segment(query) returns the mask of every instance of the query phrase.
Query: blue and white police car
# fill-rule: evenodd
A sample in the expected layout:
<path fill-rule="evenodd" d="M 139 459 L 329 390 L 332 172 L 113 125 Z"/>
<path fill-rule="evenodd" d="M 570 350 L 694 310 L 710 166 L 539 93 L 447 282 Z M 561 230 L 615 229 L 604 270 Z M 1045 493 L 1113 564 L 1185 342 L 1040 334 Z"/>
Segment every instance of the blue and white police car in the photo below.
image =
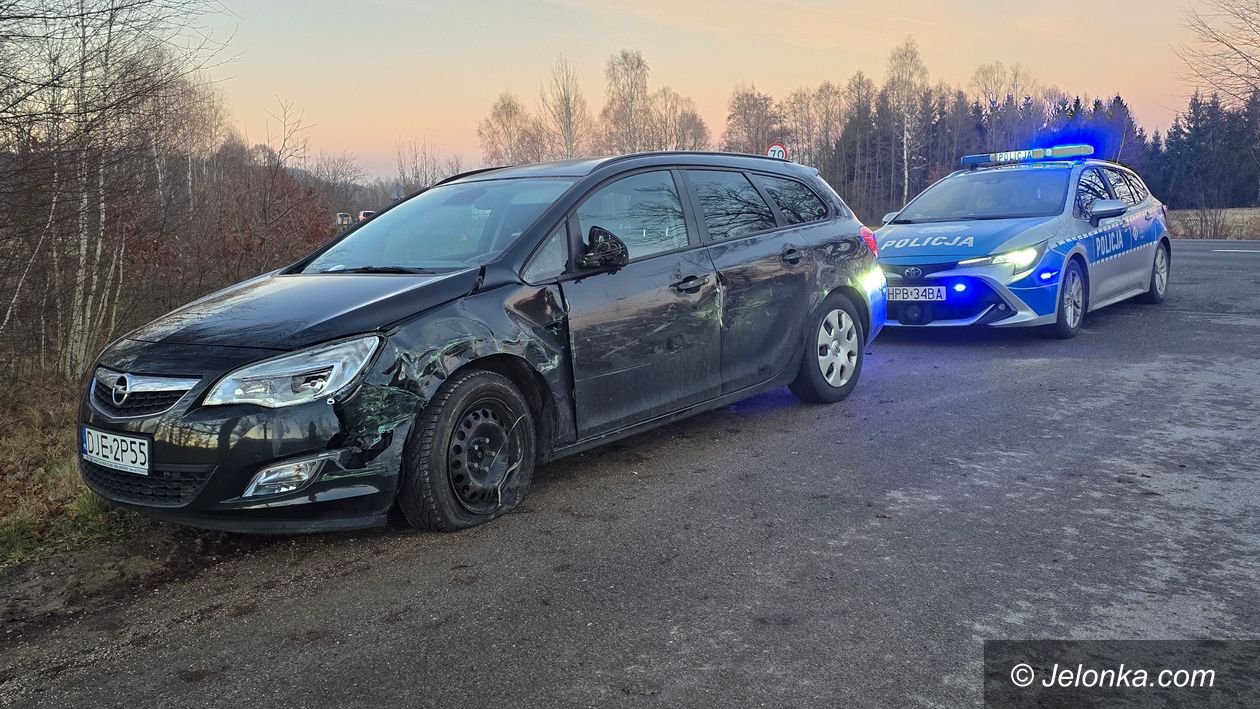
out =
<path fill-rule="evenodd" d="M 1155 304 L 1163 300 L 1168 288 L 1171 260 L 1166 210 L 1135 173 L 1118 164 L 1092 158 L 1093 148 L 1083 144 L 963 157 L 963 168 L 934 183 L 898 212 L 888 214 L 876 234 L 881 262 L 888 281 L 888 326 L 900 327 L 986 325 L 997 327 L 1042 326 L 1047 334 L 1065 338 L 1075 336 L 1088 312 L 1137 296 Z"/>

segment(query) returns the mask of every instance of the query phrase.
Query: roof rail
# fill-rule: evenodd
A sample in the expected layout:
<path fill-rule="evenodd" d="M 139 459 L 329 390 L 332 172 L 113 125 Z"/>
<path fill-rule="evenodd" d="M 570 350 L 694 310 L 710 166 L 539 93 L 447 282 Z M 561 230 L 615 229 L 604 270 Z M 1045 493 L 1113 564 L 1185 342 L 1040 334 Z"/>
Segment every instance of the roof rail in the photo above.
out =
<path fill-rule="evenodd" d="M 467 177 L 483 173 L 516 166 L 512 165 L 499 165 L 501 166 L 484 167 L 455 174 L 441 179 L 428 187 L 433 187 Z"/>
<path fill-rule="evenodd" d="M 716 151 L 647 151 L 613 156 L 600 163 L 600 167 L 623 161 L 644 157 L 669 156 L 698 156 L 721 157 L 739 157 L 754 158 L 781 163 L 795 164 L 788 160 L 756 154 Z"/>

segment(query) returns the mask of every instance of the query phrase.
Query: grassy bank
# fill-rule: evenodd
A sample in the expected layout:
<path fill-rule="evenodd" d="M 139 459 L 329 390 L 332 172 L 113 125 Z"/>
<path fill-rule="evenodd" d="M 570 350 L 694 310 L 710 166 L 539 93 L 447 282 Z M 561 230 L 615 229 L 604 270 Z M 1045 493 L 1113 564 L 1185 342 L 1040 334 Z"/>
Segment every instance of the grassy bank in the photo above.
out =
<path fill-rule="evenodd" d="M 1176 238 L 1199 239 L 1222 239 L 1255 240 L 1260 239 L 1260 208 L 1238 208 L 1234 209 L 1189 210 L 1173 210 L 1169 212 L 1170 229 Z"/>
<path fill-rule="evenodd" d="M 115 508 L 90 492 L 80 478 L 74 453 L 76 439 L 73 424 L 76 398 L 70 391 L 43 391 L 35 398 L 41 402 L 7 407 L 0 412 L 0 430 L 6 433 L 0 440 L 0 567 L 21 563 L 52 552 L 137 531 L 149 524 L 138 515 Z"/>

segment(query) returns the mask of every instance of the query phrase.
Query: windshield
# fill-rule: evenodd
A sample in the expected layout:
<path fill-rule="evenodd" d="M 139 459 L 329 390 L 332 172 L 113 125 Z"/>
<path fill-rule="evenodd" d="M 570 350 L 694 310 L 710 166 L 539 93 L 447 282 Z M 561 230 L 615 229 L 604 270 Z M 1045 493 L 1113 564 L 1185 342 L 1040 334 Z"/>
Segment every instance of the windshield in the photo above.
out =
<path fill-rule="evenodd" d="M 1071 170 L 1066 168 L 1037 169 L 985 170 L 959 174 L 940 181 L 931 186 L 899 213 L 892 223 L 913 223 L 985 219 L 997 219 L 1056 215 L 1063 211 Z"/>
<path fill-rule="evenodd" d="M 422 272 L 458 269 L 487 263 L 504 250 L 550 205 L 572 185 L 572 179 L 517 178 L 445 185 L 428 190 L 393 208 L 380 213 L 315 258 L 302 269 L 303 273 L 332 272 Z"/>

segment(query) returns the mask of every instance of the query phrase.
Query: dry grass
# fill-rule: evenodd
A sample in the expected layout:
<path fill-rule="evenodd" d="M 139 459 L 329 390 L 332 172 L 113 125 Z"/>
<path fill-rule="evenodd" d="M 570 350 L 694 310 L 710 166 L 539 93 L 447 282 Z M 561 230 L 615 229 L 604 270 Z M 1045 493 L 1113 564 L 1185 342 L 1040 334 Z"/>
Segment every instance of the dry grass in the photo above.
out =
<path fill-rule="evenodd" d="M 50 552 L 95 540 L 114 537 L 145 524 L 139 516 L 113 507 L 89 491 L 80 478 L 74 453 L 76 446 L 75 420 L 77 395 L 71 391 L 45 390 L 32 397 L 33 402 L 9 407 L 0 414 L 0 493 L 0 567 L 24 562 Z"/>
<path fill-rule="evenodd" d="M 1260 239 L 1260 208 L 1240 208 L 1236 209 L 1174 210 L 1169 212 L 1170 230 L 1176 238 L 1197 239 L 1220 239 L 1253 240 Z"/>

